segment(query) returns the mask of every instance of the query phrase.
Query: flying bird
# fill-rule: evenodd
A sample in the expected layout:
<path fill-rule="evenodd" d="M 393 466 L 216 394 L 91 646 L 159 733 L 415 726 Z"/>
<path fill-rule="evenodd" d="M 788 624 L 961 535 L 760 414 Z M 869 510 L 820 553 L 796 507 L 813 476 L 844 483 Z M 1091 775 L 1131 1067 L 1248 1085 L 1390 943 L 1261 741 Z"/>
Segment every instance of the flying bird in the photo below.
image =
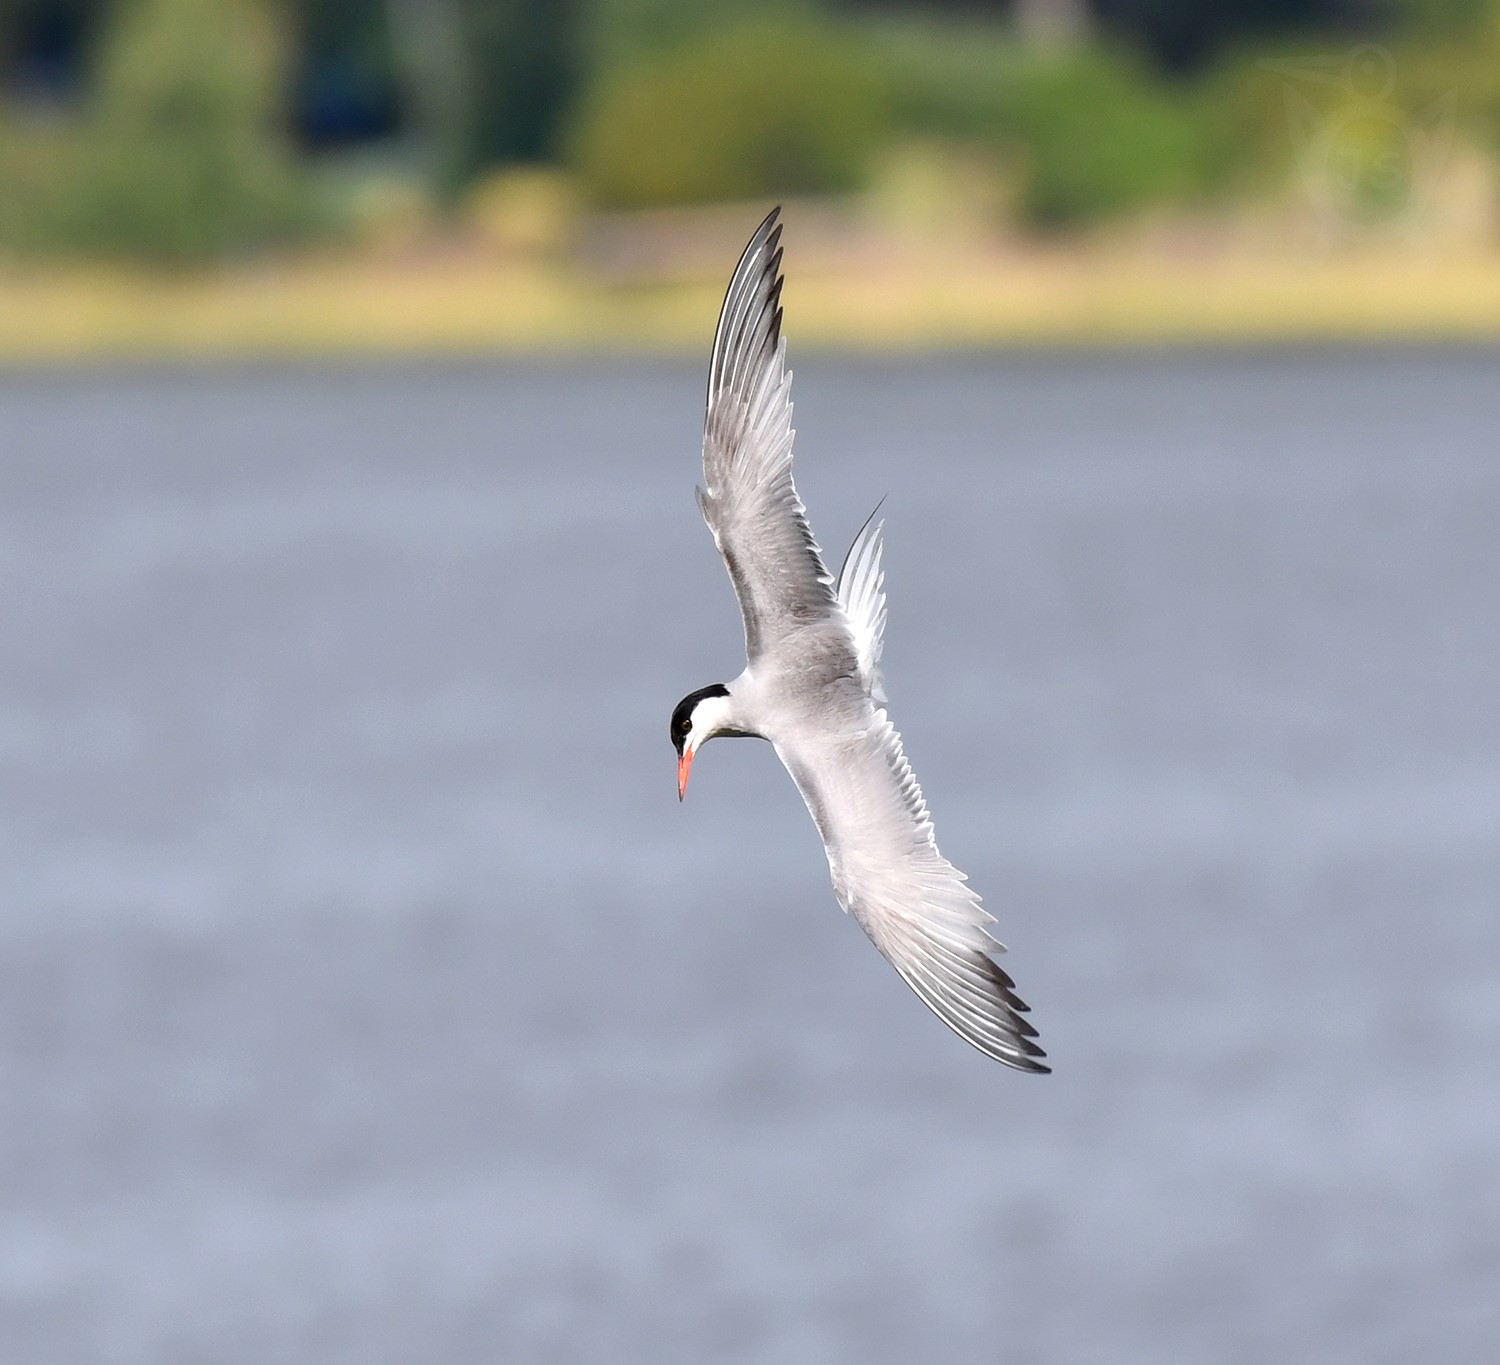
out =
<path fill-rule="evenodd" d="M 718 736 L 759 737 L 770 741 L 799 789 L 824 844 L 836 897 L 920 999 L 954 1032 L 992 1059 L 1026 1072 L 1049 1071 L 1011 979 L 993 959 L 1004 948 L 986 930 L 993 921 L 963 876 L 938 850 L 926 803 L 888 715 L 880 667 L 886 611 L 880 522 L 873 513 L 853 542 L 836 581 L 826 567 L 793 482 L 790 384 L 782 328 L 779 208 L 772 211 L 750 239 L 729 284 L 712 344 L 703 453 L 705 486 L 697 490 L 698 504 L 730 575 L 743 617 L 747 664 L 737 679 L 696 689 L 681 700 L 670 719 L 670 736 L 678 756 L 678 798 L 683 799 L 697 751 Z"/>

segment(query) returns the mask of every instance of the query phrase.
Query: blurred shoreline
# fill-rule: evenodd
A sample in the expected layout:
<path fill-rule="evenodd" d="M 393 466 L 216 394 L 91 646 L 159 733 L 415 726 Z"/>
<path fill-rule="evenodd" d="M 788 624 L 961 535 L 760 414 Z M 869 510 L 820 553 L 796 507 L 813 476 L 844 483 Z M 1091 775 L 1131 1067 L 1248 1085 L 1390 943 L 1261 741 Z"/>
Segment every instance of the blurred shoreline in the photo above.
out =
<path fill-rule="evenodd" d="M 1500 337 L 1500 0 L 1437 6 L 1413 0 L 1353 23 L 1313 6 L 1283 18 L 1212 14 L 1178 0 L 1129 19 L 1074 0 L 1043 0 L 979 11 L 876 0 L 832 6 L 817 0 L 630 0 L 578 7 L 467 0 L 463 4 L 273 7 L 260 0 L 151 0 L 84 8 L 46 0 L 0 18 L 0 366 L 96 359 L 702 352 L 732 263 L 765 211 L 786 198 L 788 334 L 801 346 L 892 352 L 1032 346 L 1490 340 Z"/>
<path fill-rule="evenodd" d="M 0 366 L 71 360 L 497 354 L 696 353 L 706 344 L 729 269 L 764 205 L 742 205 L 698 216 L 685 228 L 654 216 L 605 223 L 564 250 L 537 250 L 463 234 L 416 237 L 357 252 L 310 253 L 186 271 L 103 264 L 0 264 Z M 1318 247 L 1236 241 L 1181 225 L 1062 242 L 876 231 L 828 207 L 790 205 L 786 215 L 788 334 L 798 346 L 880 352 L 1031 346 L 1494 340 L 1500 337 L 1500 254 L 1485 243 L 1375 240 Z"/>

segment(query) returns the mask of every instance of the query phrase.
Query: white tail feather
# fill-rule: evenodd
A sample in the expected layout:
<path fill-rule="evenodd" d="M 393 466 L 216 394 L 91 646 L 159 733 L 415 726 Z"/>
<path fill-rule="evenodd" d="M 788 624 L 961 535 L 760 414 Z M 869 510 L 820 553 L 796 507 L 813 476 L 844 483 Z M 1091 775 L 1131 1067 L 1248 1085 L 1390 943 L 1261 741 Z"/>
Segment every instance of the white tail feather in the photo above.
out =
<path fill-rule="evenodd" d="M 872 699 L 882 704 L 887 701 L 880 667 L 887 610 L 883 585 L 881 523 L 874 520 L 878 506 L 856 536 L 840 571 L 837 588 L 839 602 L 849 622 L 856 646 L 858 662 L 865 689 Z"/>

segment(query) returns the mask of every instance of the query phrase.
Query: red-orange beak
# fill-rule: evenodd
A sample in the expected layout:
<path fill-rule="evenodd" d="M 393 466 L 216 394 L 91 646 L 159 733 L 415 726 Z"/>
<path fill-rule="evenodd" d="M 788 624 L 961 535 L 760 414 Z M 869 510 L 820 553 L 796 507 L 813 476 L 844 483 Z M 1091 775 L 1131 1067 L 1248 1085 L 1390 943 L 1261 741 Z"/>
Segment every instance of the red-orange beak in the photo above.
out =
<path fill-rule="evenodd" d="M 678 769 L 679 801 L 683 800 L 688 783 L 690 770 L 693 762 L 694 751 L 686 747 L 679 758 Z"/>

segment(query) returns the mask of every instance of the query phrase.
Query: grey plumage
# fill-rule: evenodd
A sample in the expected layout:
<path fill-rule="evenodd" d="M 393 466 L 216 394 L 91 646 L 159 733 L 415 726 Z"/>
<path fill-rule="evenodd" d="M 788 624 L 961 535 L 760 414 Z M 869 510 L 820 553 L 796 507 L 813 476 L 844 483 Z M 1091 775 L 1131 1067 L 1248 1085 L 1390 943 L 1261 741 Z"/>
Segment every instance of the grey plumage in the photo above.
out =
<path fill-rule="evenodd" d="M 886 711 L 879 668 L 885 612 L 879 523 L 862 528 L 836 586 L 812 534 L 793 481 L 790 382 L 781 330 L 781 230 L 774 210 L 751 239 L 730 282 L 712 349 L 699 505 L 728 569 L 744 619 L 747 668 L 727 689 L 694 709 L 679 749 L 690 765 L 693 752 L 715 734 L 752 733 L 770 740 L 801 793 L 824 842 L 836 897 L 925 1004 L 955 1032 L 988 1056 L 1023 1071 L 1048 1071 L 1011 979 L 990 956 L 1004 950 L 986 929 L 993 921 L 961 874 L 937 849 L 927 806 Z"/>

